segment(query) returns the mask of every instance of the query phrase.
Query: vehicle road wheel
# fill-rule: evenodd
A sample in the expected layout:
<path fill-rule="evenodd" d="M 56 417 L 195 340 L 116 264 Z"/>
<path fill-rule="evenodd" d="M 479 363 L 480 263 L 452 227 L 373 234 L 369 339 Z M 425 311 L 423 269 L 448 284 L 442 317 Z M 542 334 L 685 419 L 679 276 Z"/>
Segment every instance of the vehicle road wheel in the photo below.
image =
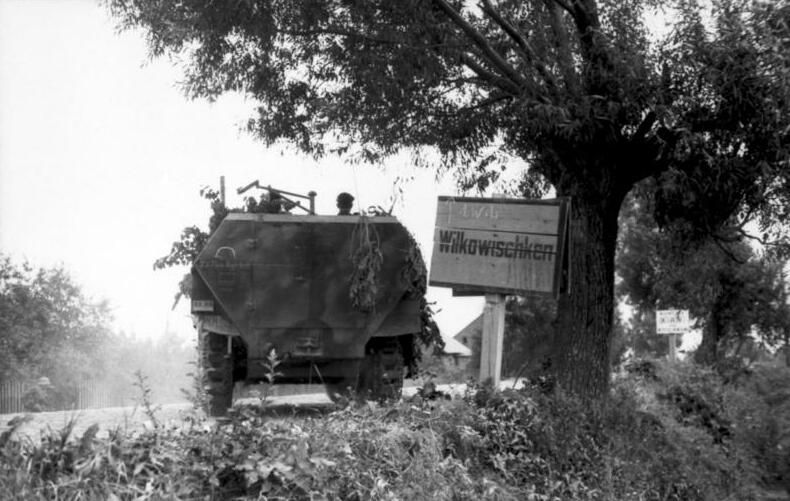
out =
<path fill-rule="evenodd" d="M 396 400 L 401 397 L 404 375 L 404 361 L 400 344 L 397 338 L 375 338 L 368 343 L 365 358 L 361 366 L 357 386 L 357 394 L 359 398 L 377 401 Z"/>
<path fill-rule="evenodd" d="M 347 405 L 354 396 L 356 384 L 356 378 L 348 378 L 340 381 L 325 383 L 325 390 L 327 395 L 333 403 L 343 406 Z"/>
<path fill-rule="evenodd" d="M 227 337 L 207 331 L 202 334 L 201 344 L 204 385 L 206 395 L 207 415 L 216 417 L 225 415 L 232 404 L 233 388 L 233 364 L 231 356 L 227 352 Z"/>

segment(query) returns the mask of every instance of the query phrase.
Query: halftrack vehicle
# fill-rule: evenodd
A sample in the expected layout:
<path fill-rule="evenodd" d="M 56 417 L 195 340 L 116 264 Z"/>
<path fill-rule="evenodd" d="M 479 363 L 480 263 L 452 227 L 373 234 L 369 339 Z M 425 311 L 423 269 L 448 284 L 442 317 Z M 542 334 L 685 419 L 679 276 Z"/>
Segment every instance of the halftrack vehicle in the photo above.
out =
<path fill-rule="evenodd" d="M 225 217 L 192 264 L 191 309 L 198 335 L 210 415 L 224 415 L 232 403 L 234 382 L 252 384 L 271 379 L 271 356 L 278 361 L 274 383 L 323 383 L 332 399 L 356 395 L 377 399 L 400 397 L 405 370 L 413 356 L 413 336 L 421 329 L 420 294 L 416 294 L 410 276 L 414 242 L 406 229 L 393 216 L 315 215 L 311 209 L 304 215 L 284 213 L 230 213 Z"/>

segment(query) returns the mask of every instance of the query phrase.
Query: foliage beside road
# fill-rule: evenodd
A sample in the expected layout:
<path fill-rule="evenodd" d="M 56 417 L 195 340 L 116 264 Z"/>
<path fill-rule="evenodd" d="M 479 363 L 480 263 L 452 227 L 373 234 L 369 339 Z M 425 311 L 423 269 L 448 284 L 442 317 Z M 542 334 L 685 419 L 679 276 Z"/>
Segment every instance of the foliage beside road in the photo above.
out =
<path fill-rule="evenodd" d="M 71 438 L 71 426 L 50 432 L 39 444 L 5 432 L 0 439 L 0 494 L 13 499 L 155 499 L 240 498 L 287 499 L 532 499 L 537 500 L 592 499 L 765 499 L 766 493 L 790 488 L 790 374 L 785 368 L 759 368 L 726 382 L 719 374 L 690 365 L 669 365 L 649 361 L 630 365 L 630 372 L 615 381 L 610 397 L 603 403 L 591 403 L 554 391 L 546 384 L 496 393 L 485 387 L 472 387 L 462 399 L 411 399 L 387 406 L 354 406 L 327 414 L 274 419 L 260 406 L 237 407 L 227 421 L 211 422 L 196 414 L 176 428 L 159 425 L 152 407 L 152 428 L 141 432 L 114 432 L 107 438 L 97 438 L 95 427 Z"/>
<path fill-rule="evenodd" d="M 157 383 L 155 398 L 159 401 L 170 402 L 182 400 L 180 389 L 189 385 L 189 363 L 196 358 L 195 349 L 190 343 L 164 336 L 157 340 L 127 335 L 112 331 L 112 307 L 107 301 L 90 298 L 63 266 L 36 268 L 25 262 L 17 263 L 0 252 L 0 382 L 17 381 L 24 383 L 28 390 L 22 400 L 27 411 L 43 411 L 78 408 L 80 387 L 88 383 L 101 386 L 115 396 L 132 396 L 134 392 L 135 372 L 140 371 L 144 376 Z M 44 386 L 36 383 L 44 378 L 48 383 Z"/>
<path fill-rule="evenodd" d="M 110 335 L 108 324 L 111 316 L 109 303 L 86 297 L 81 288 L 63 267 L 35 268 L 26 263 L 15 263 L 8 257 L 0 253 L 0 381 L 13 380 L 34 380 L 45 376 L 56 385 L 51 405 L 60 406 L 77 398 L 75 392 L 78 381 L 94 377 L 105 366 L 98 357 L 102 339 Z"/>

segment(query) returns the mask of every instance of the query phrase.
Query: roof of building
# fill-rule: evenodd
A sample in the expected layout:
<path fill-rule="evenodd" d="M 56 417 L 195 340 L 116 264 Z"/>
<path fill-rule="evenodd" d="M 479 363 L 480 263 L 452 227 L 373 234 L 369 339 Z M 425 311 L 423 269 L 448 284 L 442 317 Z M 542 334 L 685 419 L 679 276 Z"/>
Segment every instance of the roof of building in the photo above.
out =
<path fill-rule="evenodd" d="M 483 325 L 483 315 L 482 313 L 473 320 L 466 326 L 453 336 L 453 339 L 462 343 L 462 339 L 466 338 L 469 340 L 477 338 L 481 336 Z"/>
<path fill-rule="evenodd" d="M 445 344 L 443 351 L 444 354 L 453 355 L 457 355 L 463 357 L 472 357 L 472 350 L 467 347 L 460 342 L 452 338 L 444 338 Z"/>

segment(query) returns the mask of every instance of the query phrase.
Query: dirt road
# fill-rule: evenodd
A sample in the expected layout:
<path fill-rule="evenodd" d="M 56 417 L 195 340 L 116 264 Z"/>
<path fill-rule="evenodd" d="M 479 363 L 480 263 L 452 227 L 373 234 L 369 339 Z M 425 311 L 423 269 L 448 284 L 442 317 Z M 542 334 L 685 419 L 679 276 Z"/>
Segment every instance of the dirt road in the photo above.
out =
<path fill-rule="evenodd" d="M 80 437 L 87 428 L 95 424 L 99 424 L 99 436 L 106 436 L 111 431 L 118 429 L 132 432 L 154 425 L 143 408 L 137 406 L 34 413 L 26 414 L 0 414 L 0 433 L 8 429 L 10 420 L 24 418 L 28 420 L 16 431 L 20 435 L 37 441 L 42 434 L 50 430 L 56 431 L 63 430 L 72 419 L 76 422 L 71 436 Z M 267 398 L 267 412 L 271 412 L 273 416 L 307 415 L 328 412 L 335 407 L 321 389 L 315 393 L 271 396 Z M 185 403 L 158 405 L 154 415 L 160 424 L 169 425 L 176 425 L 194 414 L 191 404 Z M 451 394 L 463 392 L 464 385 L 439 385 L 438 390 Z M 405 398 L 413 395 L 418 389 L 411 383 L 403 392 Z M 260 398 L 240 398 L 235 402 L 253 404 L 260 402 Z"/>
<path fill-rule="evenodd" d="M 21 414 L 0 414 L 0 433 L 8 429 L 10 420 L 24 418 L 28 420 L 16 431 L 19 435 L 38 440 L 42 434 L 50 430 L 58 431 L 64 429 L 72 419 L 76 422 L 71 436 L 81 436 L 87 428 L 95 423 L 99 425 L 99 436 L 107 436 L 108 432 L 117 429 L 132 431 L 141 430 L 153 424 L 143 408 L 139 407 L 121 407 Z M 294 395 L 271 397 L 268 401 L 273 413 L 287 414 L 290 409 L 301 409 L 308 412 L 312 409 L 323 410 L 331 405 L 329 399 L 323 394 Z M 177 424 L 195 413 L 190 403 L 157 405 L 155 416 L 159 423 L 167 425 Z M 242 402 L 255 403 L 257 399 L 243 399 Z"/>

